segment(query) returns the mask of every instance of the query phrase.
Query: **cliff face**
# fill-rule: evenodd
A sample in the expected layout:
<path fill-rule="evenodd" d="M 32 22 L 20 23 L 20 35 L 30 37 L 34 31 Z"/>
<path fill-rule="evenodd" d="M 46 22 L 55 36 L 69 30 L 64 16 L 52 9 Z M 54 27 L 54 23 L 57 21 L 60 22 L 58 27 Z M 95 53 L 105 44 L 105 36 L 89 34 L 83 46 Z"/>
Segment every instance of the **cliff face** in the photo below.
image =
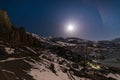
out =
<path fill-rule="evenodd" d="M 0 39 L 3 40 L 7 40 L 8 38 L 8 34 L 10 33 L 11 29 L 11 24 L 8 16 L 6 11 L 2 10 L 0 10 Z"/>
<path fill-rule="evenodd" d="M 0 39 L 5 41 L 18 42 L 25 42 L 26 40 L 26 32 L 24 28 L 25 27 L 18 28 L 12 25 L 10 21 L 6 11 L 2 10 L 0 10 Z"/>
<path fill-rule="evenodd" d="M 3 27 L 7 29 L 7 30 L 10 29 L 11 29 L 11 24 L 8 16 L 6 11 L 2 10 L 0 10 L 0 29 L 2 27 L 3 29 Z"/>
<path fill-rule="evenodd" d="M 24 28 L 25 27 L 20 27 L 20 28 L 13 26 L 10 21 L 6 11 L 2 10 L 0 10 L 0 40 L 10 42 L 20 43 L 30 45 L 34 45 L 32 44 L 36 43 L 37 39 L 35 39 L 30 35 L 26 34 L 26 32 Z"/>

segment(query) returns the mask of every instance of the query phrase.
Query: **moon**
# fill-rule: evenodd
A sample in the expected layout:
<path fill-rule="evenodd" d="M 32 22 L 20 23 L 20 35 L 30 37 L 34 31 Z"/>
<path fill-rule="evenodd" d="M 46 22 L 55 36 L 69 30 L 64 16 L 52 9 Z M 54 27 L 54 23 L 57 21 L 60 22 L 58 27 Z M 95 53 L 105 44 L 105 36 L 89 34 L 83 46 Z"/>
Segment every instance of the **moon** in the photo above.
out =
<path fill-rule="evenodd" d="M 76 22 L 78 21 L 74 22 L 76 21 L 69 21 L 71 22 L 66 22 L 63 29 L 64 32 L 62 33 L 67 37 L 76 37 L 77 36 L 79 31 L 79 26 L 78 28 L 79 24 Z"/>
<path fill-rule="evenodd" d="M 67 31 L 69 32 L 73 32 L 75 30 L 75 26 L 71 24 L 70 23 L 67 27 Z"/>

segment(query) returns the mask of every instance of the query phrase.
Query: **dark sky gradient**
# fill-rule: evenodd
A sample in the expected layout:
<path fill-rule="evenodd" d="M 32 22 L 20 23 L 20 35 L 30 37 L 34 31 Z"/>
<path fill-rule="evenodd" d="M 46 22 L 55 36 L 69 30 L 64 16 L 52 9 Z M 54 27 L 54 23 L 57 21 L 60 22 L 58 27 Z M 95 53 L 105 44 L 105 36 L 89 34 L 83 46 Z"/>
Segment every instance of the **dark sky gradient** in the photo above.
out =
<path fill-rule="evenodd" d="M 36 33 L 43 36 L 68 36 L 70 35 L 66 34 L 64 28 L 66 23 L 73 22 L 77 24 L 77 30 L 75 33 L 71 34 L 71 36 L 94 40 L 108 39 L 112 39 L 118 37 L 120 37 L 120 0 L 0 0 L 0 7 L 1 9 L 5 9 L 10 17 L 12 23 L 17 26 L 24 26 L 28 32 L 31 32 Z"/>

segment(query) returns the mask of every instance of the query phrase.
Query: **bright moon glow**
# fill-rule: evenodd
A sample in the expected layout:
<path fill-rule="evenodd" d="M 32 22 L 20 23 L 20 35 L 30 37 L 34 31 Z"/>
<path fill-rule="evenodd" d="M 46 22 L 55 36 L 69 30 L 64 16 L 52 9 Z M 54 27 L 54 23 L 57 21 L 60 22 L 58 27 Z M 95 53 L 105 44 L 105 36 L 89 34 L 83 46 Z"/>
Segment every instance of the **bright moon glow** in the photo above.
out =
<path fill-rule="evenodd" d="M 77 36 L 79 31 L 79 27 L 77 26 L 79 26 L 77 22 L 71 21 L 72 22 L 68 22 L 64 27 L 64 32 L 65 36 L 69 37 L 73 37 Z"/>
<path fill-rule="evenodd" d="M 69 24 L 67 28 L 68 31 L 70 32 L 74 31 L 74 26 L 71 24 Z"/>

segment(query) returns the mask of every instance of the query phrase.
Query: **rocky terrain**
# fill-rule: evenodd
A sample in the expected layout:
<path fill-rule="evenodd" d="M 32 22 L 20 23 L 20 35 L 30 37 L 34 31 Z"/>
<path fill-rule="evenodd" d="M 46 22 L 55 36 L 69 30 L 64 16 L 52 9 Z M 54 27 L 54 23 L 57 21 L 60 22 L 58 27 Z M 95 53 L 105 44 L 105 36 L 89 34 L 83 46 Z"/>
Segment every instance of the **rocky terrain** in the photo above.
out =
<path fill-rule="evenodd" d="M 117 66 L 113 66 L 120 63 L 120 41 L 119 39 L 115 39 L 110 41 L 109 40 L 101 41 L 93 41 L 77 38 L 69 37 L 71 38 L 53 37 L 44 37 L 31 33 L 25 31 L 24 27 L 19 28 L 12 25 L 7 14 L 5 10 L 0 10 L 0 80 L 120 80 L 120 68 Z M 111 65 L 106 65 L 111 62 Z"/>

